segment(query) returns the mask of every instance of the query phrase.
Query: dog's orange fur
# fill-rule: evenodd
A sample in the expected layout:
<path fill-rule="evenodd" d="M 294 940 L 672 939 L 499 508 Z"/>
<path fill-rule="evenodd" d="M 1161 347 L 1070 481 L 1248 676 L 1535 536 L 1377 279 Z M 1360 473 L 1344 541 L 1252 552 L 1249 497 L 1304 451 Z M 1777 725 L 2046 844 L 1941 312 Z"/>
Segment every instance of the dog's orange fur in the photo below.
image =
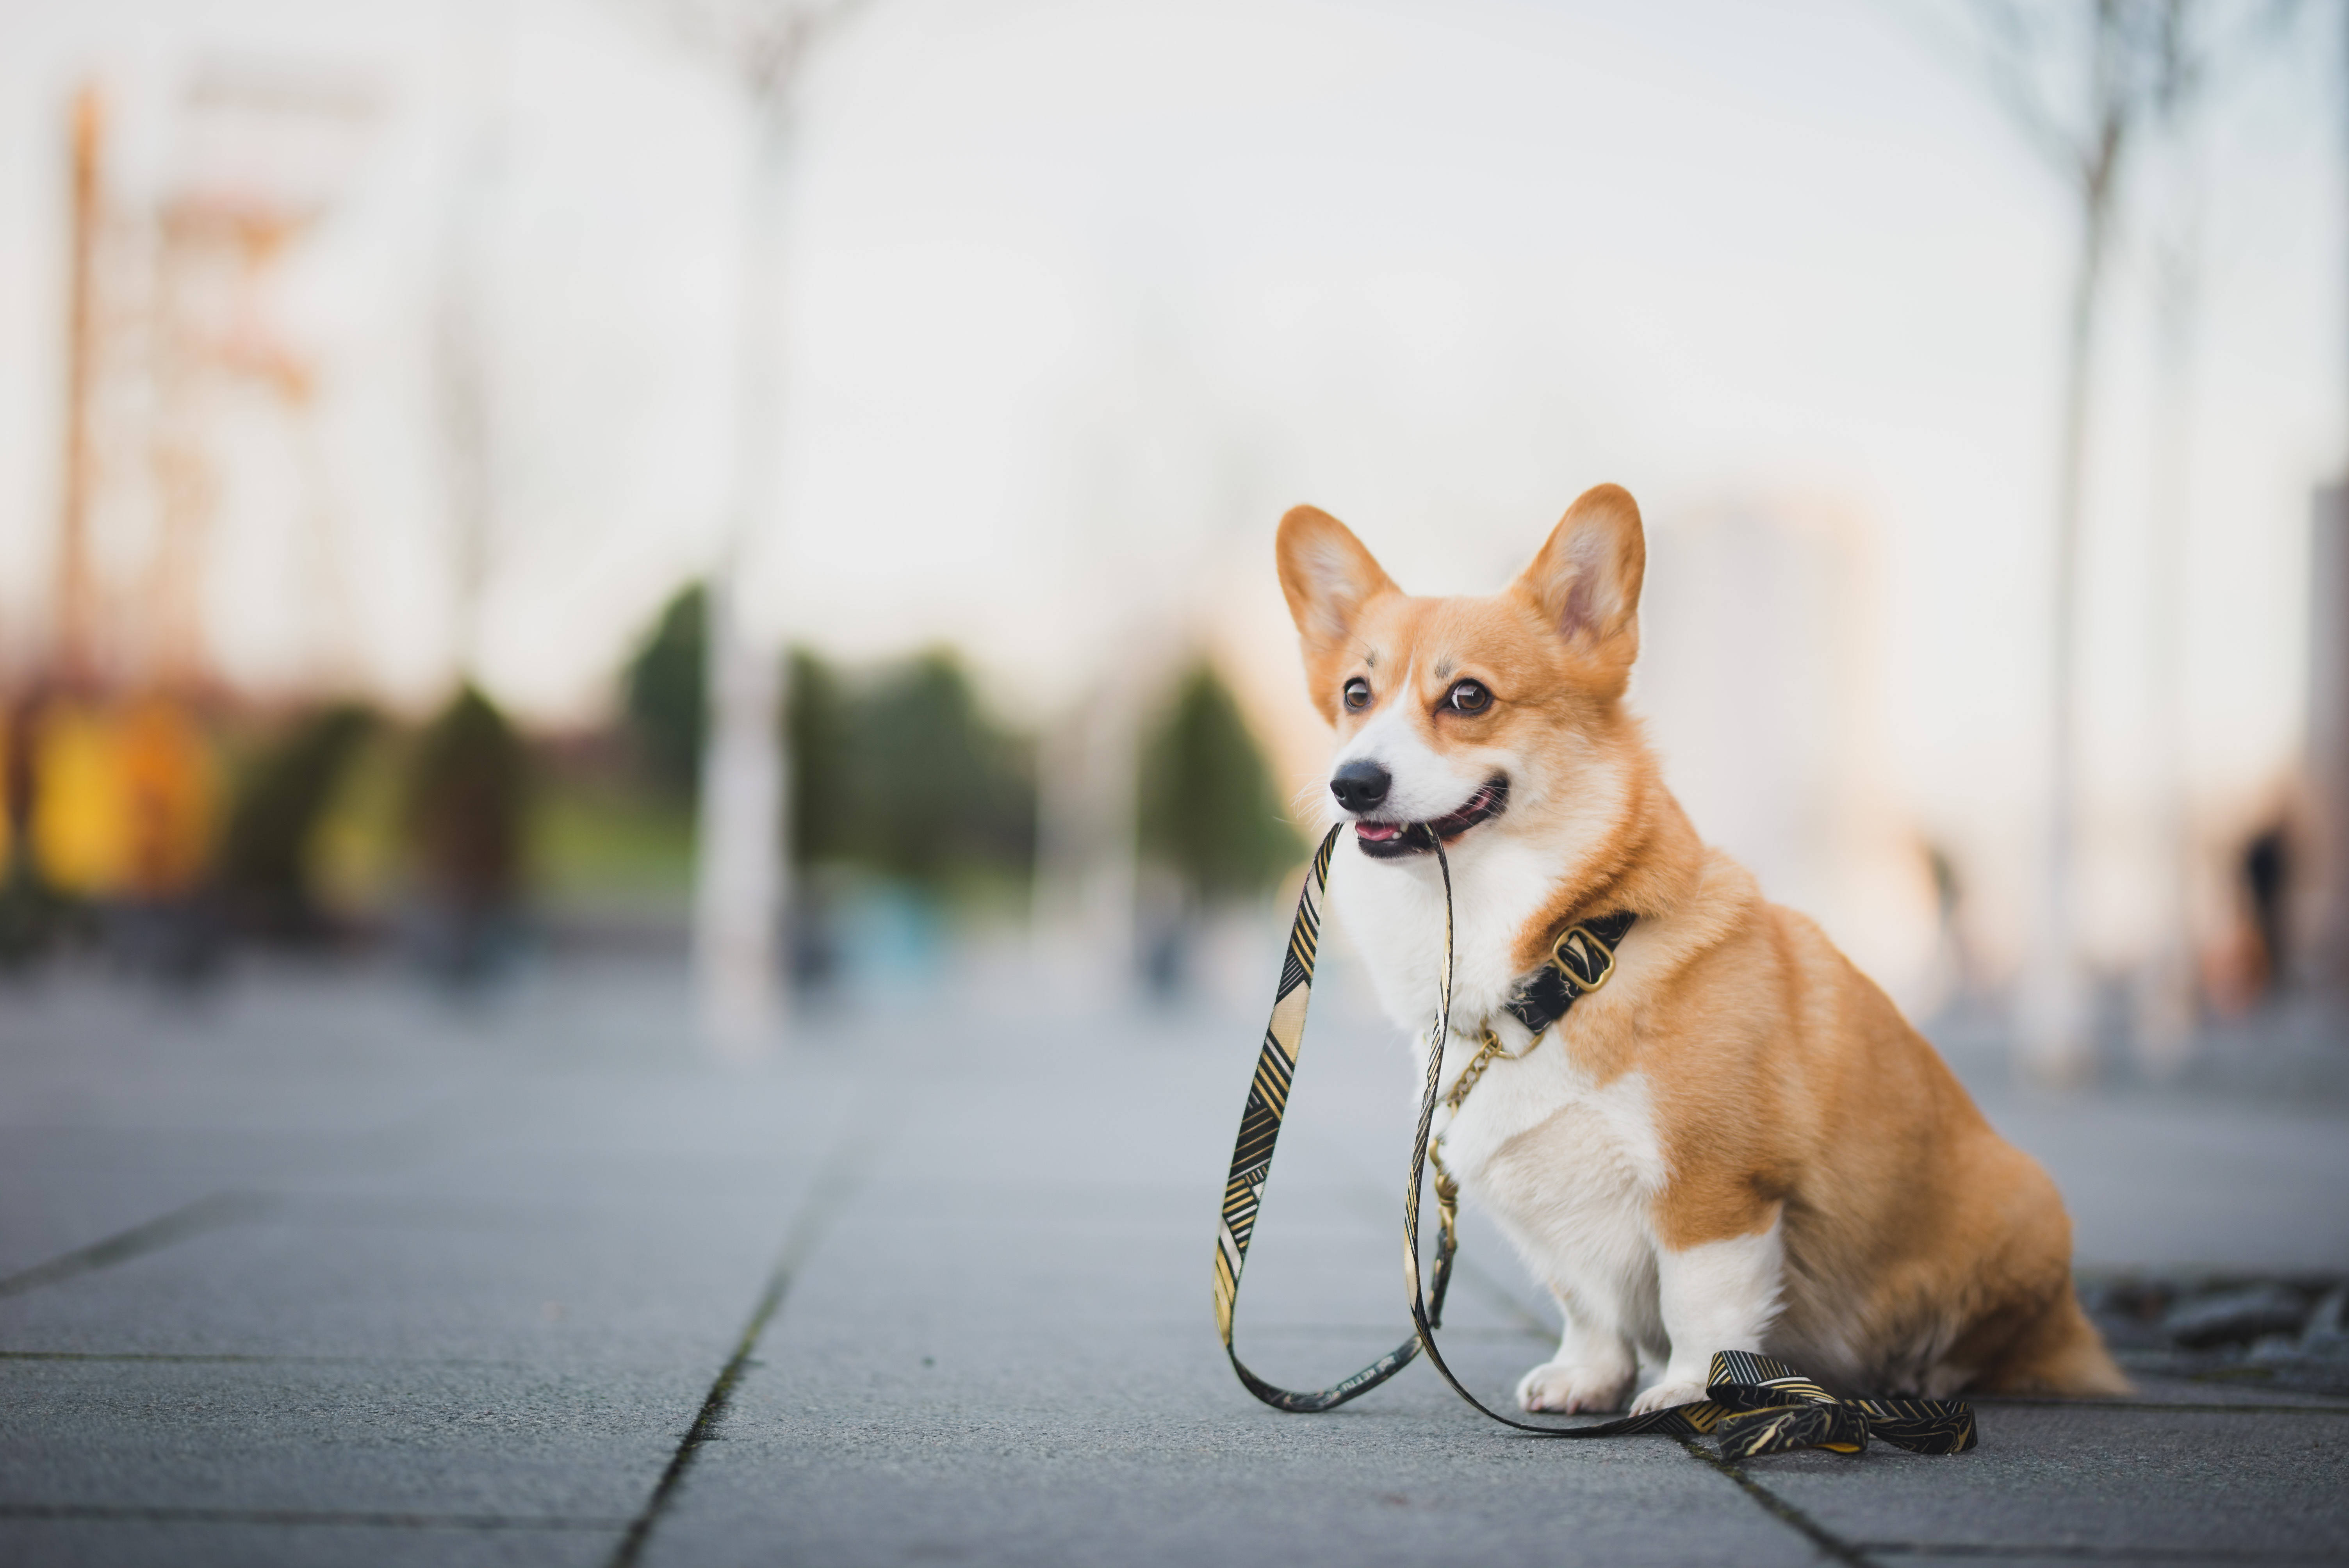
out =
<path fill-rule="evenodd" d="M 1309 507 L 1289 512 L 1278 539 L 1283 586 L 1301 634 L 1311 693 L 1343 737 L 1371 716 L 1348 713 L 1339 696 L 1347 680 L 1366 671 L 1390 686 L 1407 671 L 1409 688 L 1379 690 L 1377 709 L 1405 702 L 1422 739 L 1444 754 L 1507 756 L 1548 783 L 1514 797 L 1506 821 L 1471 830 L 1563 845 L 1553 896 L 1516 938 L 1513 967 L 1530 973 L 1569 921 L 1628 908 L 1641 917 L 1611 984 L 1580 1002 L 1557 1032 L 1576 1064 L 1601 1085 L 1632 1070 L 1645 1077 L 1669 1175 L 1652 1202 L 1652 1233 L 1671 1250 L 1759 1233 L 1783 1221 L 1785 1322 L 1798 1337 L 1848 1345 L 1852 1375 L 1891 1386 L 2111 1395 L 2128 1387 L 2075 1298 L 2069 1220 L 2043 1168 L 1996 1134 L 1934 1050 L 1810 919 L 1764 901 L 1750 874 L 1702 840 L 1668 789 L 1622 697 L 1637 649 L 1644 546 L 1638 508 L 1623 490 L 1604 485 L 1579 498 L 1520 579 L 1489 599 L 1406 596 L 1342 524 Z M 1463 676 L 1481 681 L 1495 696 L 1487 712 L 1471 716 L 1443 706 L 1444 693 Z"/>

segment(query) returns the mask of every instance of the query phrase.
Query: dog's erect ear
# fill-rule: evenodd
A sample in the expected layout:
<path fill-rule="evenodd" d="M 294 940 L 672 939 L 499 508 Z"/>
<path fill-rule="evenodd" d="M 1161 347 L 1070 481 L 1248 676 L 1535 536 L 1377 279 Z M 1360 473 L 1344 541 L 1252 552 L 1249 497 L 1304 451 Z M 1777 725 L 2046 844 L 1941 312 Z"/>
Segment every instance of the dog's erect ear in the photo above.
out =
<path fill-rule="evenodd" d="M 1345 525 L 1316 508 L 1299 505 L 1285 515 L 1278 530 L 1277 552 L 1280 583 L 1309 662 L 1345 640 L 1365 605 L 1385 594 L 1400 591 L 1368 551 Z"/>
<path fill-rule="evenodd" d="M 1627 490 L 1605 483 L 1590 489 L 1575 500 L 1516 585 L 1533 601 L 1575 654 L 1613 674 L 1619 690 L 1638 654 L 1637 613 L 1645 565 L 1643 530 L 1638 506 Z"/>

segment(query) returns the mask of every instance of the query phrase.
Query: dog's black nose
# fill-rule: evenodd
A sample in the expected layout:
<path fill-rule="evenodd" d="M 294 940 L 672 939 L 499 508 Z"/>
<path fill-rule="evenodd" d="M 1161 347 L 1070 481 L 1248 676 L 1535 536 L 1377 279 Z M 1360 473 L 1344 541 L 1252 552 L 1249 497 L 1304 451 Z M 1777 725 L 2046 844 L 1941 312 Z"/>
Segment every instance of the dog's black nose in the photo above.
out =
<path fill-rule="evenodd" d="M 1330 781 L 1331 791 L 1340 805 L 1349 811 L 1360 813 L 1375 810 L 1386 799 L 1392 781 L 1389 771 L 1373 761 L 1358 758 L 1346 763 L 1337 769 Z"/>

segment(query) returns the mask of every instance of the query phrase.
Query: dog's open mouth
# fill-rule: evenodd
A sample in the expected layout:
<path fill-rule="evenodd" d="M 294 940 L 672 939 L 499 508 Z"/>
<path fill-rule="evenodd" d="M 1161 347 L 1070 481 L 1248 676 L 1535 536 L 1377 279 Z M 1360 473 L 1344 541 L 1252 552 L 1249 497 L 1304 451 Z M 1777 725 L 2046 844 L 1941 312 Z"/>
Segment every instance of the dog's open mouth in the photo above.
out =
<path fill-rule="evenodd" d="M 1478 824 L 1500 816 L 1507 805 L 1508 782 L 1505 775 L 1494 775 L 1457 810 L 1440 818 L 1422 822 L 1358 820 L 1353 827 L 1362 852 L 1376 858 L 1400 858 L 1430 851 L 1438 840 L 1449 844 Z"/>

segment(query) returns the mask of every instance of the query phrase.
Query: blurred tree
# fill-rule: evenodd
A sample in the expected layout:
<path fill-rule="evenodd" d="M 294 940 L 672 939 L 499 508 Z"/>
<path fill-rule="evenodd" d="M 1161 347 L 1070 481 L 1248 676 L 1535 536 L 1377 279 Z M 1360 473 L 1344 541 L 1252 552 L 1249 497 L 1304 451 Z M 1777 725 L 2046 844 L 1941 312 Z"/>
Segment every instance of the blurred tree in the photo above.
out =
<path fill-rule="evenodd" d="M 1300 851 L 1299 838 L 1280 801 L 1269 769 L 1230 691 L 1208 662 L 1203 659 L 1182 679 L 1160 725 L 1144 744 L 1139 789 L 1139 830 L 1143 852 L 1180 879 L 1189 898 L 1201 903 L 1247 896 L 1270 886 L 1293 865 Z"/>
<path fill-rule="evenodd" d="M 697 789 L 707 726 L 707 590 L 698 582 L 681 590 L 664 608 L 660 619 L 625 670 L 625 708 L 652 777 L 663 786 L 689 796 Z"/>
<path fill-rule="evenodd" d="M 7 821 L 8 853 L 0 876 L 0 968 L 12 968 L 36 958 L 69 928 L 74 913 L 68 901 L 42 876 L 35 838 L 40 777 L 39 737 L 56 693 L 37 686 L 18 695 L 6 714 L 5 758 L 0 759 L 0 813 Z"/>
<path fill-rule="evenodd" d="M 844 861 L 854 854 L 854 829 L 846 786 L 847 755 L 854 740 L 846 721 L 847 701 L 838 672 L 809 649 L 795 649 L 791 655 L 785 730 L 791 771 L 788 793 L 791 815 L 788 851 L 794 865 Z"/>
<path fill-rule="evenodd" d="M 324 929 L 315 865 L 317 830 L 347 769 L 376 726 L 375 715 L 362 705 L 331 706 L 303 719 L 252 766 L 236 794 L 225 838 L 221 868 L 222 887 L 237 919 L 265 935 L 295 938 L 316 934 Z"/>
<path fill-rule="evenodd" d="M 789 769 L 787 844 L 792 863 L 853 866 L 902 879 L 936 893 L 970 872 L 1026 876 L 1034 844 L 1033 757 L 1028 742 L 989 717 L 956 655 L 943 649 L 870 672 L 848 676 L 809 649 L 791 653 L 781 745 Z M 691 791 L 705 737 L 706 595 L 698 584 L 674 598 L 625 673 L 626 708 L 647 766 L 663 788 Z"/>
<path fill-rule="evenodd" d="M 934 650 L 844 689 L 826 691 L 822 701 L 797 705 L 815 749 L 808 762 L 811 846 L 937 892 L 961 875 L 993 872 L 1025 876 L 1034 851 L 1035 792 L 1031 748 L 986 714 L 960 663 L 949 651 Z M 828 770 L 822 748 L 828 745 L 838 762 Z"/>

